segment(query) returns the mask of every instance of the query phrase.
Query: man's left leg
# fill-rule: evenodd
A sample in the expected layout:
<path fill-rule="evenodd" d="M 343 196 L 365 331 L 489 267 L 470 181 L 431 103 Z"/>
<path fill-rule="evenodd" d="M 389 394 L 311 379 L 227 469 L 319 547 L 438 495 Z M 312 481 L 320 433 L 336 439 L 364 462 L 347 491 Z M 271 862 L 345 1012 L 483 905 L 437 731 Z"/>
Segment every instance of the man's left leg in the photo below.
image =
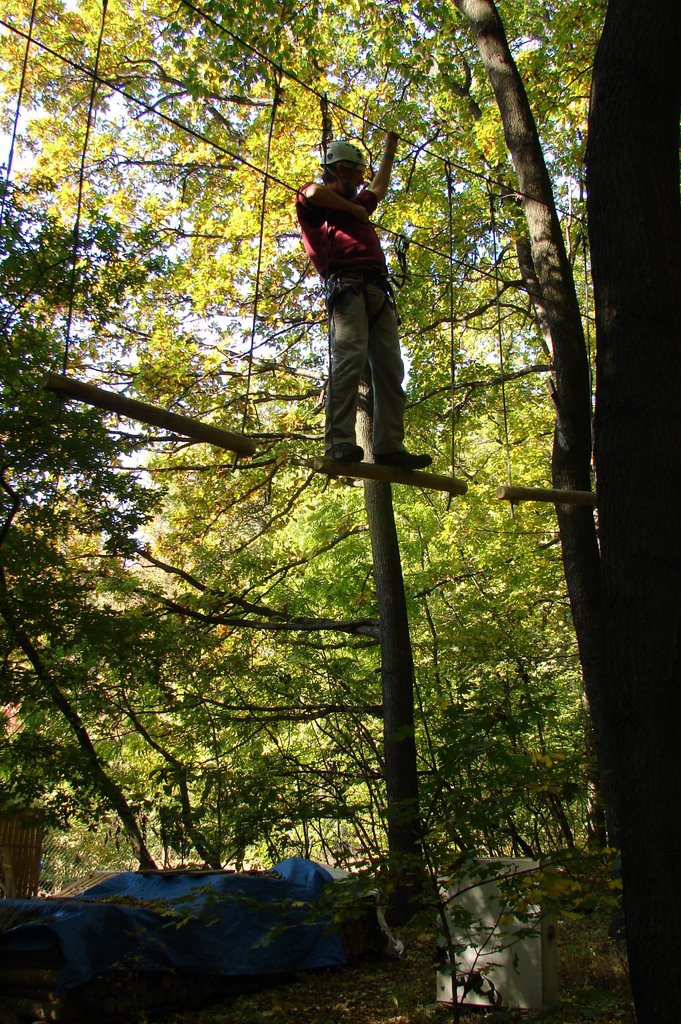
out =
<path fill-rule="evenodd" d="M 396 316 L 391 304 L 377 286 L 369 285 L 367 290 L 369 294 L 368 309 L 371 324 L 368 351 L 368 359 L 371 369 L 374 399 L 373 448 L 376 463 L 407 469 L 425 468 L 433 461 L 429 455 L 417 455 L 404 450 L 404 416 L 406 397 L 402 385 L 404 377 L 404 365 L 401 357 Z M 378 298 L 374 293 L 380 293 L 383 301 L 382 309 L 378 305 Z M 374 300 L 379 311 L 372 314 Z"/>

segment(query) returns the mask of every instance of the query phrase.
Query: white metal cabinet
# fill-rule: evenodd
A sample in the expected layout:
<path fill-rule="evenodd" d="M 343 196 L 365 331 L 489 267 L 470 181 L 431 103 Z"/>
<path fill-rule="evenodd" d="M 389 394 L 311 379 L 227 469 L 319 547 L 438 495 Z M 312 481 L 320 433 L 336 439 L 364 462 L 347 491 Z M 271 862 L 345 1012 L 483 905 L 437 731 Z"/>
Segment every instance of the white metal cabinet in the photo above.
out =
<path fill-rule="evenodd" d="M 496 858 L 475 860 L 465 879 L 443 880 L 443 894 L 446 901 L 451 936 L 453 945 L 466 948 L 458 954 L 456 964 L 456 999 L 463 1004 L 488 1007 L 498 1005 L 540 1010 L 558 1004 L 558 959 L 555 922 L 535 904 L 527 908 L 528 921 L 514 917 L 500 890 L 505 876 L 523 875 L 540 869 L 539 862 L 527 859 Z M 437 1000 L 443 1002 L 453 1002 L 454 975 L 448 965 L 437 972 Z M 455 923 L 450 914 L 458 906 L 469 912 L 470 924 Z"/>

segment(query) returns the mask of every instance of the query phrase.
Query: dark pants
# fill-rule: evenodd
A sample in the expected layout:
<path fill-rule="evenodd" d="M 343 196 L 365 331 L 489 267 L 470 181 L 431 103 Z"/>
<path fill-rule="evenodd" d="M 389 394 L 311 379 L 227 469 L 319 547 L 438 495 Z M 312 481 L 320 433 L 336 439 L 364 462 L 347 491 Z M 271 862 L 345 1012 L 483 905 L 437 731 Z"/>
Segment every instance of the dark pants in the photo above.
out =
<path fill-rule="evenodd" d="M 396 314 L 384 287 L 359 273 L 349 271 L 336 276 L 329 319 L 331 358 L 331 368 L 326 407 L 326 453 L 332 457 L 334 445 L 356 442 L 355 428 L 359 385 L 367 361 L 370 367 L 374 395 L 373 452 L 379 454 L 403 450 L 405 395 L 402 386 L 404 371 L 400 350 Z"/>

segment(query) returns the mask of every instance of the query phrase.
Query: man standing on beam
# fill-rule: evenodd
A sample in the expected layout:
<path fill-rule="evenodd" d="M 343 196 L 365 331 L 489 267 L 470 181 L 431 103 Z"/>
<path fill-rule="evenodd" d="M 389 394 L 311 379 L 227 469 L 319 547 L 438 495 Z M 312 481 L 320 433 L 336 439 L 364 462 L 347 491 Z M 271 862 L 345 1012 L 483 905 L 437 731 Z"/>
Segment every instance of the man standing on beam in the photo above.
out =
<path fill-rule="evenodd" d="M 380 242 L 369 218 L 387 193 L 398 141 L 398 134 L 388 131 L 380 167 L 368 187 L 363 186 L 367 165 L 363 152 L 350 141 L 332 141 L 325 149 L 322 182 L 307 184 L 297 193 L 296 210 L 305 248 L 325 286 L 329 323 L 331 363 L 326 405 L 325 456 L 344 462 L 360 462 L 365 454 L 356 441 L 355 427 L 359 384 L 368 361 L 374 396 L 373 453 L 376 464 L 408 470 L 424 469 L 432 463 L 431 455 L 410 453 L 404 446 L 404 414 L 406 398 L 403 388 L 404 368 L 400 352 L 396 307 Z"/>

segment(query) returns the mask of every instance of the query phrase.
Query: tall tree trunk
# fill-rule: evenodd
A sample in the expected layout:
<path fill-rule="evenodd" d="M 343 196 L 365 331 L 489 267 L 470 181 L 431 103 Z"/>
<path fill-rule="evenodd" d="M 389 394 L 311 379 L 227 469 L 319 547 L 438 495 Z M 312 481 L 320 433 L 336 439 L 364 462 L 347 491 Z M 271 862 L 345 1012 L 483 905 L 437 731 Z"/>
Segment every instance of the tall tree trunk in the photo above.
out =
<path fill-rule="evenodd" d="M 681 475 L 678 464 L 681 439 L 681 212 L 679 202 L 679 118 L 681 110 L 681 10 L 677 0 L 660 0 L 644 5 L 634 0 L 611 0 L 594 66 L 587 159 L 588 204 L 598 342 L 596 440 L 610 724 L 618 749 L 620 841 L 622 853 L 625 916 L 631 979 L 639 1024 L 673 1024 L 679 1015 L 673 996 L 681 981 L 681 965 L 671 933 L 681 908 L 676 857 L 681 845 L 681 779 L 677 762 L 681 743 L 681 534 L 677 517 L 681 501 Z"/>
<path fill-rule="evenodd" d="M 390 484 L 378 481 L 365 481 L 364 488 L 380 623 L 381 671 L 383 703 L 385 777 L 386 781 L 389 857 L 396 884 L 393 919 L 396 924 L 403 923 L 409 915 L 420 887 L 421 850 L 419 796 L 414 711 L 414 668 L 403 576 Z M 366 452 L 371 450 L 371 391 L 365 380 L 361 385 L 358 418 L 358 438 Z"/>
<path fill-rule="evenodd" d="M 552 464 L 552 481 L 556 489 L 591 489 L 591 416 L 589 367 L 578 301 L 537 129 L 520 75 L 513 59 L 498 12 L 492 0 L 455 0 L 456 6 L 468 20 L 490 80 L 502 118 L 506 142 L 516 173 L 531 244 L 531 253 L 553 351 L 556 391 L 556 420 Z M 617 842 L 614 766 L 616 762 L 609 730 L 603 726 L 609 712 L 605 695 L 605 658 L 602 625 L 598 544 L 593 513 L 589 508 L 559 504 L 557 510 L 564 567 L 586 692 L 591 706 L 602 787 L 611 840 Z"/>

